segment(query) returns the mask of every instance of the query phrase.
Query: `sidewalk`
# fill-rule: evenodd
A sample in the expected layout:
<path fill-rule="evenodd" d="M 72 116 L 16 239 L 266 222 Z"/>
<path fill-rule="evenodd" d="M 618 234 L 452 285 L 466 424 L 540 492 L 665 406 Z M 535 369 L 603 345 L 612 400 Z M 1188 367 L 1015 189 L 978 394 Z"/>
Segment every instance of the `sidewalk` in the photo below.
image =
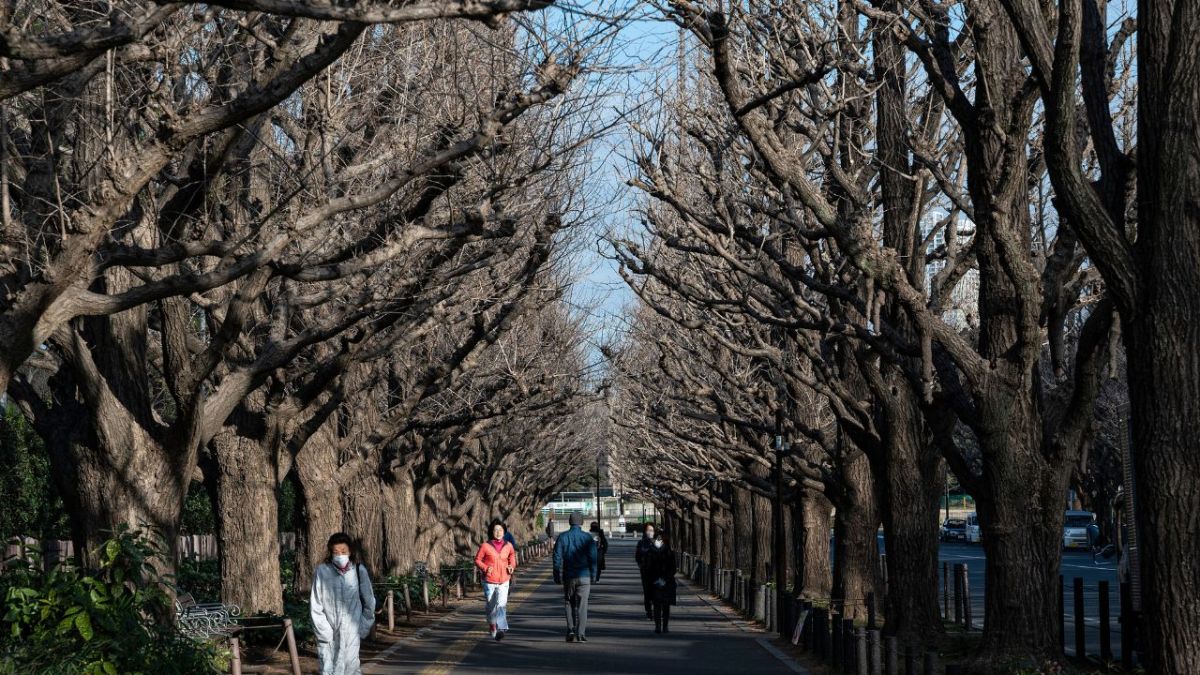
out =
<path fill-rule="evenodd" d="M 500 644 L 488 639 L 482 599 L 429 630 L 425 635 L 407 640 L 382 662 L 364 664 L 364 675 L 435 674 L 453 673 L 476 674 L 503 672 L 692 674 L 699 673 L 803 673 L 791 662 L 781 661 L 767 641 L 768 635 L 730 617 L 698 595 L 696 589 L 680 581 L 679 604 L 673 608 L 670 634 L 656 636 L 641 604 L 641 588 L 633 558 L 634 543 L 614 540 L 609 547 L 608 568 L 592 590 L 586 643 L 566 643 L 561 588 L 553 584 L 548 560 L 521 572 L 513 586 L 509 606 L 511 630 Z"/>

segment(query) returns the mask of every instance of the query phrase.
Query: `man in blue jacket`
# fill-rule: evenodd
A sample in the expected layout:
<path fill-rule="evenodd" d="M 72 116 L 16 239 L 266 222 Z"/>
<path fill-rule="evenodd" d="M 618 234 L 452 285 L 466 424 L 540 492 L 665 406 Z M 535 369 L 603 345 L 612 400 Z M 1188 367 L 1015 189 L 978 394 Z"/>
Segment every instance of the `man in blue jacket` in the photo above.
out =
<path fill-rule="evenodd" d="M 597 578 L 597 548 L 594 539 L 582 530 L 582 514 L 572 513 L 569 518 L 570 529 L 558 536 L 553 552 L 554 582 L 563 585 L 568 634 L 566 642 L 586 642 L 586 628 L 588 601 L 591 583 Z"/>

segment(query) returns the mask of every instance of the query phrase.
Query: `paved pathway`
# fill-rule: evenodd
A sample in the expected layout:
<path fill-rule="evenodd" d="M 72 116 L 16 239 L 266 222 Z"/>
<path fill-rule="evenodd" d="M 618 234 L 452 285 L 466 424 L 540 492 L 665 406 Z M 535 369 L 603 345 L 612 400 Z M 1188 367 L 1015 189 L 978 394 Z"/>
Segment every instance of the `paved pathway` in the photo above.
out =
<path fill-rule="evenodd" d="M 608 568 L 591 593 L 587 643 L 566 643 L 561 589 L 552 582 L 548 560 L 521 572 L 514 583 L 509 605 L 510 632 L 500 644 L 488 639 L 482 601 L 437 626 L 420 639 L 408 640 L 382 663 L 365 664 L 364 675 L 378 675 L 463 673 L 468 674 L 529 672 L 560 673 L 647 673 L 662 674 L 731 673 L 754 674 L 804 672 L 774 656 L 764 644 L 766 635 L 728 617 L 681 582 L 678 605 L 673 609 L 669 635 L 655 635 L 652 621 L 645 618 L 631 541 L 613 541 L 609 549 Z"/>

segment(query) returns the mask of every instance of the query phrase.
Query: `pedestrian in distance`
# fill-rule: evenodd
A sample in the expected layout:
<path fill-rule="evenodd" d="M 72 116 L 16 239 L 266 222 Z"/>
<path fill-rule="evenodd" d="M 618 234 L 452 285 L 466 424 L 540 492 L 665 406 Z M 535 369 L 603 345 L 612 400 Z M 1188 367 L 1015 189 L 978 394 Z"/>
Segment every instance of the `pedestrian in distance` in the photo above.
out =
<path fill-rule="evenodd" d="M 598 561 L 596 580 L 598 581 L 603 572 L 606 568 L 606 555 L 608 548 L 608 541 L 604 532 L 601 528 L 599 522 L 593 521 L 590 526 L 590 532 L 593 539 L 597 543 Z"/>
<path fill-rule="evenodd" d="M 500 520 L 494 520 L 490 526 L 490 538 L 481 544 L 475 557 L 475 565 L 484 575 L 483 587 L 490 632 L 490 636 L 497 641 L 502 640 L 509 627 L 506 614 L 506 608 L 511 578 L 516 566 L 516 556 L 514 547 L 505 539 L 506 529 Z"/>
<path fill-rule="evenodd" d="M 554 518 L 551 515 L 548 519 L 545 530 L 545 533 L 548 539 L 549 540 L 553 541 L 555 536 Z"/>
<path fill-rule="evenodd" d="M 592 582 L 597 579 L 597 545 L 591 536 L 582 530 L 582 516 L 576 512 L 569 516 L 570 529 L 558 536 L 553 553 L 554 582 L 563 586 L 565 611 L 568 631 L 566 642 L 587 642 L 586 631 L 588 603 Z"/>
<path fill-rule="evenodd" d="M 652 523 L 647 523 L 643 530 L 643 536 L 638 542 L 635 552 L 635 560 L 639 569 L 643 592 L 644 607 L 647 619 L 653 619 L 653 578 L 645 564 L 649 554 L 654 548 L 656 529 Z"/>
<path fill-rule="evenodd" d="M 351 539 L 346 533 L 336 533 L 328 539 L 326 560 L 315 568 L 310 596 L 310 613 L 316 640 L 321 675 L 361 675 L 360 644 L 373 627 L 376 604 L 369 573 L 359 561 Z"/>
<path fill-rule="evenodd" d="M 670 607 L 676 603 L 676 562 L 674 554 L 664 534 L 660 532 L 655 535 L 650 551 L 647 555 L 644 567 L 651 579 L 653 612 L 656 633 L 668 633 Z"/>

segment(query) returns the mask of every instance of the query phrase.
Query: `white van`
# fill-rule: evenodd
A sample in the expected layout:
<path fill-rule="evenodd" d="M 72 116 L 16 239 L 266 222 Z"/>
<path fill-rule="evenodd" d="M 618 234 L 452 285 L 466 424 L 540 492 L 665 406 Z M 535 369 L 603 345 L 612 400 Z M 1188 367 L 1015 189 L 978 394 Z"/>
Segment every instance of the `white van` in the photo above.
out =
<path fill-rule="evenodd" d="M 981 531 L 978 518 L 976 512 L 972 512 L 966 515 L 966 543 L 981 543 Z"/>

